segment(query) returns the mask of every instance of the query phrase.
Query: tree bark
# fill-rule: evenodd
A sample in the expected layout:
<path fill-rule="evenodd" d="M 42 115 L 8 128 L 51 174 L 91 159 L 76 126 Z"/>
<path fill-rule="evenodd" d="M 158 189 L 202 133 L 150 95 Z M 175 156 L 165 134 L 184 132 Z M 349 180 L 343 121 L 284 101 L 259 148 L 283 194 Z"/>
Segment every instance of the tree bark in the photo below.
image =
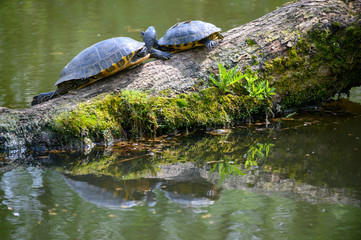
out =
<path fill-rule="evenodd" d="M 291 59 L 290 51 L 301 49 L 300 41 L 304 39 L 310 39 L 310 32 L 314 29 L 333 29 L 338 27 L 344 29 L 352 25 L 360 27 L 360 0 L 353 1 L 331 0 L 300 0 L 286 5 L 258 19 L 223 33 L 224 37 L 212 50 L 200 48 L 175 54 L 170 60 L 154 60 L 137 66 L 78 90 L 74 90 L 63 96 L 35 106 L 20 110 L 4 108 L 0 107 L 0 150 L 35 148 L 39 142 L 43 146 L 50 147 L 60 145 L 56 140 L 51 138 L 51 132 L 45 127 L 53 122 L 53 117 L 61 112 L 68 112 L 74 109 L 78 103 L 85 102 L 102 93 L 109 93 L 123 89 L 139 89 L 157 92 L 170 89 L 176 92 L 187 92 L 196 84 L 202 81 L 207 83 L 209 74 L 217 72 L 217 63 L 221 62 L 228 67 L 238 66 L 241 70 L 249 69 L 256 71 L 268 78 L 277 89 L 277 97 L 274 101 L 280 105 L 294 93 L 295 89 L 300 88 L 310 89 L 316 86 L 318 81 L 299 81 L 282 89 L 280 82 L 285 80 L 284 76 L 292 74 L 292 68 L 287 66 L 287 60 Z M 354 86 L 361 86 L 361 80 L 345 78 L 342 71 L 333 71 L 328 58 L 318 58 L 319 63 L 310 75 L 317 75 L 325 85 L 329 85 L 328 92 L 315 100 L 315 102 L 324 100 L 336 93 Z M 311 66 L 310 60 L 317 51 L 317 44 L 310 45 L 307 51 L 297 53 L 305 63 L 301 63 L 304 68 L 309 70 Z M 352 70 L 360 72 L 360 57 L 358 52 L 350 61 Z M 284 65 L 276 70 L 270 65 L 275 63 L 276 59 Z M 312 103 L 302 99 L 298 101 L 301 107 Z M 298 74 L 302 74 L 302 70 L 298 68 Z M 285 104 L 285 108 L 295 106 Z M 294 60 L 291 65 L 295 64 Z"/>

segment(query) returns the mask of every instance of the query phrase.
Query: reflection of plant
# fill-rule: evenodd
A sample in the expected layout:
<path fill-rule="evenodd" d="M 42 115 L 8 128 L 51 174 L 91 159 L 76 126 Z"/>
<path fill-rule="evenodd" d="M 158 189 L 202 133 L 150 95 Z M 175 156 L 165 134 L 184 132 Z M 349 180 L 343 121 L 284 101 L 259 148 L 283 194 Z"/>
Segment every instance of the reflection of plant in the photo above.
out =
<path fill-rule="evenodd" d="M 219 177 L 219 184 L 221 184 L 227 176 L 237 176 L 246 174 L 242 170 L 241 163 L 237 161 L 233 161 L 232 159 L 226 157 L 224 160 L 216 161 L 211 170 L 212 173 L 218 171 Z M 268 156 L 271 147 L 275 146 L 274 144 L 266 143 L 255 143 L 257 144 L 252 144 L 244 156 L 245 156 L 246 160 L 244 165 L 245 169 L 253 166 L 257 166 L 258 161 L 262 160 Z"/>
<path fill-rule="evenodd" d="M 229 91 L 229 86 L 234 83 L 242 79 L 243 77 L 240 72 L 236 72 L 237 68 L 237 66 L 234 67 L 227 71 L 225 67 L 219 62 L 218 61 L 219 75 L 217 78 L 212 75 L 209 76 L 209 78 L 213 83 L 215 85 L 219 88 L 221 92 L 225 92 Z"/>
<path fill-rule="evenodd" d="M 263 158 L 268 157 L 269 152 L 270 148 L 274 146 L 274 144 L 264 143 L 265 144 L 259 143 L 256 144 L 251 146 L 245 155 L 246 157 L 245 167 L 248 168 L 246 167 L 256 166 L 258 161 L 258 160 L 262 160 Z"/>
<path fill-rule="evenodd" d="M 220 184 L 223 182 L 226 177 L 231 175 L 234 176 L 244 175 L 246 173 L 243 173 L 239 167 L 239 164 L 234 164 L 234 162 L 232 161 L 220 161 L 215 164 L 211 170 L 212 173 L 218 169 L 218 173 L 220 178 L 219 183 Z"/>

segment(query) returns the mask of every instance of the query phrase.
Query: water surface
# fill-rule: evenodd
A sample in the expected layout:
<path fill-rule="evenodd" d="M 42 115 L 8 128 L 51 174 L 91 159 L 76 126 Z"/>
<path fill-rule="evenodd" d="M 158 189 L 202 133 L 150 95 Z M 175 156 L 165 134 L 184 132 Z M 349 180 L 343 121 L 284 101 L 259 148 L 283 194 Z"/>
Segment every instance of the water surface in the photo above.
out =
<path fill-rule="evenodd" d="M 223 130 L 193 133 L 187 136 L 170 136 L 126 142 L 121 142 L 111 149 L 96 148 L 89 152 L 79 153 L 42 153 L 32 156 L 35 160 L 31 165 L 23 165 L 5 170 L 0 174 L 0 239 L 244 239 L 358 239 L 361 234 L 361 164 L 360 160 L 361 140 L 360 118 L 361 114 L 361 105 L 343 99 L 325 104 L 320 111 L 297 112 L 290 118 L 277 119 L 267 126 L 261 122 L 252 125 Z M 18 156 L 18 163 L 23 161 Z M 5 154 L 4 159 L 11 156 Z"/>

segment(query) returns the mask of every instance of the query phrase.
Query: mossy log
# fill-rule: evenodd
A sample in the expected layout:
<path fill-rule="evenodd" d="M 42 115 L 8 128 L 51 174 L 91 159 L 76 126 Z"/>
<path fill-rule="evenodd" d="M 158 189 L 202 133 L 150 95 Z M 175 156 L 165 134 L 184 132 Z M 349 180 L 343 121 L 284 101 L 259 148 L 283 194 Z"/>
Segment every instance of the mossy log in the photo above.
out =
<path fill-rule="evenodd" d="M 223 33 L 224 37 L 212 50 L 200 48 L 176 54 L 168 61 L 156 60 L 145 63 L 88 86 L 47 102 L 21 110 L 17 110 L 0 107 L 0 150 L 23 149 L 45 149 L 64 146 L 76 147 L 87 142 L 105 142 L 109 145 L 115 138 L 126 138 L 131 130 L 134 136 L 147 132 L 140 129 L 133 130 L 135 126 L 141 128 L 150 128 L 149 132 L 156 134 L 159 129 L 171 131 L 177 129 L 177 124 L 184 128 L 211 125 L 227 125 L 245 118 L 244 112 L 251 116 L 250 109 L 256 110 L 257 100 L 250 99 L 245 96 L 237 98 L 223 94 L 220 100 L 212 96 L 202 97 L 206 100 L 199 104 L 199 95 L 193 93 L 208 84 L 208 75 L 217 73 L 217 63 L 220 62 L 229 68 L 236 66 L 242 71 L 250 70 L 257 73 L 262 79 L 267 79 L 276 90 L 277 96 L 272 100 L 274 105 L 283 110 L 317 104 L 340 92 L 349 90 L 352 86 L 361 86 L 361 45 L 361 4 L 359 0 L 299 0 L 285 5 L 258 19 Z M 146 94 L 132 100 L 124 99 L 123 89 L 131 89 L 146 90 Z M 148 100 L 140 111 L 145 117 L 131 116 L 134 105 Z M 153 100 L 150 96 L 161 92 L 164 98 Z M 216 103 L 210 111 L 200 112 L 207 108 L 206 103 Z M 125 104 L 131 106 L 126 113 L 117 104 Z M 191 105 L 186 109 L 186 104 L 205 105 L 194 110 Z M 175 100 L 171 100 L 172 96 L 178 96 Z M 146 113 L 147 107 L 153 108 Z M 164 109 L 160 109 L 162 101 Z M 192 111 L 198 114 L 192 116 Z M 81 126 L 81 121 L 87 122 Z M 186 111 L 187 117 L 182 116 Z M 245 110 L 238 110 L 244 106 Z"/>

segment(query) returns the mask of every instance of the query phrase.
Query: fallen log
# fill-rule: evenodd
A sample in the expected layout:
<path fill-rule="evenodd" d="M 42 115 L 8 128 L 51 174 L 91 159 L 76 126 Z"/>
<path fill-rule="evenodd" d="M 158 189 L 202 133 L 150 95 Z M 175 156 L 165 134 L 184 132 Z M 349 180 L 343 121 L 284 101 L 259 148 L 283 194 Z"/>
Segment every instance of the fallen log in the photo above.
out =
<path fill-rule="evenodd" d="M 206 108 L 192 110 L 190 104 L 200 105 L 198 101 L 199 95 L 186 96 L 207 86 L 210 74 L 216 74 L 218 61 L 230 68 L 236 66 L 242 71 L 250 71 L 257 74 L 263 79 L 267 79 L 276 90 L 277 95 L 271 100 L 278 111 L 318 104 L 340 92 L 349 90 L 352 86 L 360 86 L 361 40 L 360 0 L 300 0 L 286 5 L 258 19 L 223 33 L 224 39 L 212 50 L 200 48 L 176 54 L 168 61 L 156 60 L 145 63 L 88 86 L 47 102 L 21 110 L 10 109 L 0 107 L 0 150 L 43 149 L 65 146 L 77 147 L 86 144 L 90 146 L 92 142 L 104 142 L 109 145 L 117 138 L 132 137 L 146 133 L 157 134 L 162 131 L 171 131 L 182 128 L 212 125 L 228 125 L 252 116 L 252 111 L 261 111 L 256 107 L 257 99 L 226 97 L 222 95 L 221 100 L 201 94 L 205 101 L 217 103 L 213 112 L 199 112 Z M 139 94 L 139 98 L 130 100 L 121 93 L 125 89 L 146 90 L 146 95 Z M 134 113 L 135 106 L 145 99 L 148 101 L 146 106 L 152 106 L 149 113 L 142 109 Z M 172 109 L 172 116 L 160 109 L 160 102 L 168 101 L 163 107 L 178 106 L 177 110 Z M 150 96 L 160 94 L 165 98 L 155 100 Z M 127 111 L 120 107 L 114 108 L 115 105 L 124 104 L 128 106 Z M 198 111 L 198 116 L 190 115 L 192 111 Z M 169 100 L 178 95 L 182 96 L 176 100 Z M 142 112 L 143 116 L 131 116 Z M 148 132 L 139 128 L 150 128 Z M 183 117 L 185 111 L 188 117 Z M 102 104 L 108 104 L 105 108 Z"/>

